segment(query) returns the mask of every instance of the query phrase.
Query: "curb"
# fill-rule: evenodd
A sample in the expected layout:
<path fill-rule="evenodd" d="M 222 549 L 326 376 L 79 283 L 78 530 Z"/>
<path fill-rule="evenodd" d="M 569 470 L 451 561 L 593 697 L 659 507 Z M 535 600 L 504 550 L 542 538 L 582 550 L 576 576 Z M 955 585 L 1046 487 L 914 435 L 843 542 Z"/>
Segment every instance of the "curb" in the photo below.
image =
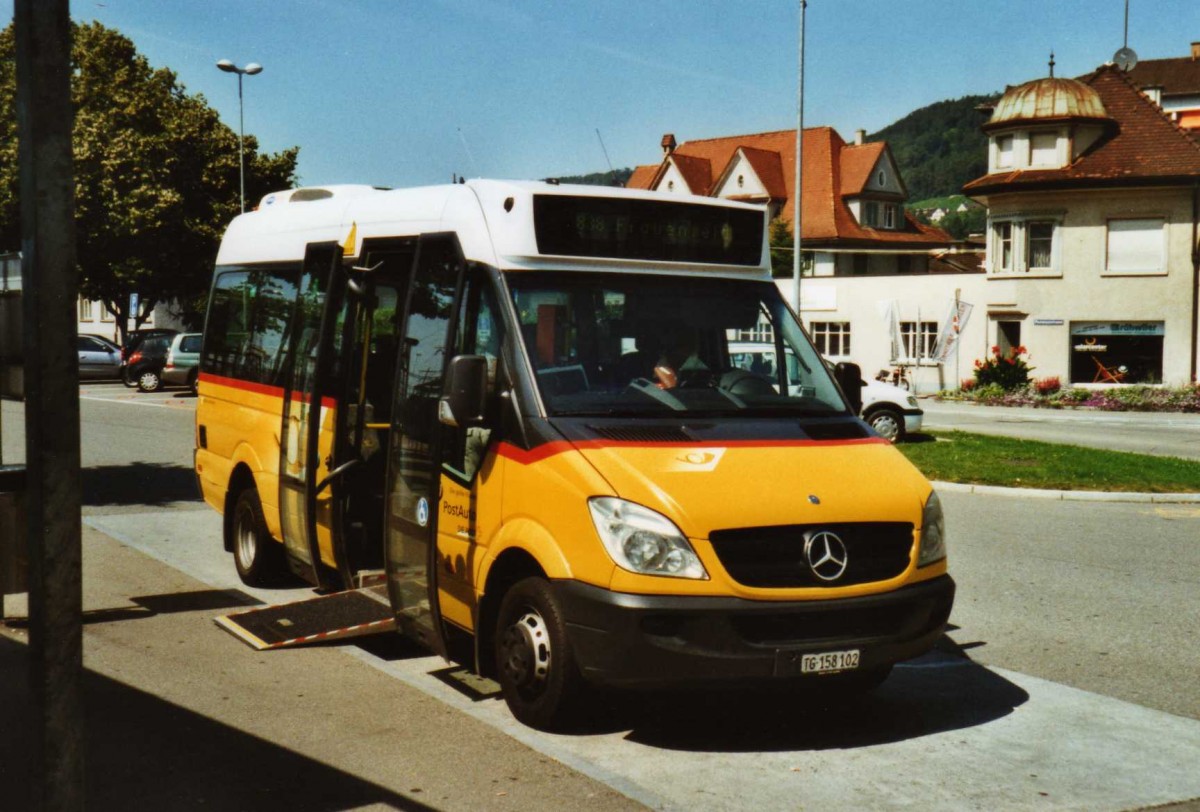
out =
<path fill-rule="evenodd" d="M 1064 501 L 1154 503 L 1155 504 L 1200 504 L 1200 493 L 1147 493 L 1053 490 L 1009 487 L 935 481 L 931 483 L 937 491 L 964 493 L 972 493 L 999 496 L 1046 499 Z"/>

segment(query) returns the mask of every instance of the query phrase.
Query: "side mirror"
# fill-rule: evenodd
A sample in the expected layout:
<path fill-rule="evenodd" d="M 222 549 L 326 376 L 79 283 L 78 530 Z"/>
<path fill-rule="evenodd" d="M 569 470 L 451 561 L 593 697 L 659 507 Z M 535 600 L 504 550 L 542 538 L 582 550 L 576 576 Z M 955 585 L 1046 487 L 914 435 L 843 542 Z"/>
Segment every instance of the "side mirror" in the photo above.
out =
<path fill-rule="evenodd" d="M 487 358 L 479 355 L 460 355 L 452 358 L 448 369 L 443 396 L 439 399 L 438 416 L 440 422 L 448 426 L 464 428 L 483 424 L 487 386 Z"/>
<path fill-rule="evenodd" d="M 853 412 L 856 416 L 861 413 L 863 404 L 862 391 L 863 382 L 861 376 L 861 369 L 857 364 L 846 362 L 838 362 L 834 368 L 834 378 L 842 390 Z"/>

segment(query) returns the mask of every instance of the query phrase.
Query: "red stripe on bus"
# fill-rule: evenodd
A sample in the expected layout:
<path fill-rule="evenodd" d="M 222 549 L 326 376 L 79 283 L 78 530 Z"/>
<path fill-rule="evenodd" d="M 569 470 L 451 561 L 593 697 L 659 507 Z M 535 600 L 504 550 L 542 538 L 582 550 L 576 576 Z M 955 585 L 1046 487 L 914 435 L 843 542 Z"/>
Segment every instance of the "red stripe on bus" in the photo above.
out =
<path fill-rule="evenodd" d="M 281 398 L 285 395 L 282 387 L 207 373 L 200 373 L 199 378 L 200 382 L 206 382 L 257 394 Z M 336 401 L 330 397 L 322 397 L 322 404 L 324 408 L 336 408 Z M 305 393 L 299 393 L 297 398 L 302 402 L 308 402 L 310 397 Z"/>
<path fill-rule="evenodd" d="M 597 450 L 611 448 L 743 448 L 834 447 L 857 445 L 888 445 L 889 441 L 876 437 L 829 440 L 798 439 L 792 440 L 723 440 L 710 442 L 696 441 L 630 441 L 584 440 L 573 443 L 566 441 L 554 441 L 526 450 L 504 442 L 500 443 L 497 449 L 498 454 L 521 464 L 528 465 L 570 450 Z"/>

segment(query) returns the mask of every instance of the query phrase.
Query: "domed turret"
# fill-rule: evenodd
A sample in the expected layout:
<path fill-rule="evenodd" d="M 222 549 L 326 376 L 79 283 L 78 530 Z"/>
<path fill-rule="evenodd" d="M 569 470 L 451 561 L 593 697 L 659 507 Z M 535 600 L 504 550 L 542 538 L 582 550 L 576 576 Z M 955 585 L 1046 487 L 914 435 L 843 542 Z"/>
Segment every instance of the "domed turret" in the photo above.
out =
<path fill-rule="evenodd" d="M 1085 120 L 1108 121 L 1109 117 L 1097 92 L 1090 86 L 1074 79 L 1049 77 L 1032 81 L 1007 89 L 995 106 L 992 114 L 984 129 L 989 131 L 1022 123 L 1071 120 Z"/>

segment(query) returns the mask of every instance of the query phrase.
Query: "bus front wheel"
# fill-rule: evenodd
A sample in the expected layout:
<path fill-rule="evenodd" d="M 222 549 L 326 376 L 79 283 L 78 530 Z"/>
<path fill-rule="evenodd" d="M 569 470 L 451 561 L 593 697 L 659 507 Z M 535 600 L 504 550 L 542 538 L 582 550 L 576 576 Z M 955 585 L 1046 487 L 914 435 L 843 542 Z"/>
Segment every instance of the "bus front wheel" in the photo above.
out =
<path fill-rule="evenodd" d="M 515 717 L 524 724 L 544 730 L 560 729 L 572 720 L 583 690 L 583 683 L 568 639 L 561 605 L 549 582 L 542 577 L 528 577 L 514 584 L 504 596 L 499 610 L 495 638 L 496 669 L 506 702 Z"/>
<path fill-rule="evenodd" d="M 284 564 L 281 546 L 272 539 L 266 527 L 260 499 L 255 489 L 249 488 L 240 493 L 235 504 L 232 525 L 232 549 L 238 575 L 245 584 L 253 586 L 263 586 L 276 582 L 283 573 Z"/>

